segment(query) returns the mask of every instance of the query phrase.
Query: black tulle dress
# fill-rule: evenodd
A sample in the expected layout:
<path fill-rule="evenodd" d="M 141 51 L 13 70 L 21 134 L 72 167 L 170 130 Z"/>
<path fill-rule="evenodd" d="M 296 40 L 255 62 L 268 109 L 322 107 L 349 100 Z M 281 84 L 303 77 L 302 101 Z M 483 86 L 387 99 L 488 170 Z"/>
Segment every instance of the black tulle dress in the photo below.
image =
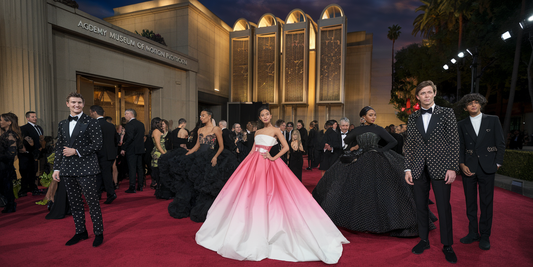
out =
<path fill-rule="evenodd" d="M 194 154 L 186 155 L 187 150 L 180 147 L 162 155 L 159 161 L 160 177 L 162 183 L 169 187 L 171 191 L 175 193 L 174 200 L 169 204 L 168 209 L 170 215 L 175 218 L 182 218 L 189 217 L 196 222 L 201 222 L 205 221 L 207 213 L 213 202 L 218 194 L 239 164 L 236 156 L 224 149 L 217 159 L 217 164 L 213 167 L 211 164 L 211 160 L 218 150 L 217 141 L 215 134 L 204 136 L 199 133 L 200 148 Z"/>
<path fill-rule="evenodd" d="M 338 161 L 326 172 L 312 192 L 313 196 L 336 225 L 355 231 L 378 233 L 388 233 L 392 236 L 418 236 L 418 230 L 416 216 L 416 208 L 412 192 L 412 187 L 404 181 L 404 157 L 389 150 L 396 145 L 396 140 L 381 127 L 375 125 L 356 127 L 346 136 L 345 143 L 357 144 L 364 151 L 355 162 L 346 164 Z M 382 138 L 387 141 L 386 147 L 378 147 L 378 141 Z M 435 229 L 435 225 L 430 221 L 430 229 Z"/>

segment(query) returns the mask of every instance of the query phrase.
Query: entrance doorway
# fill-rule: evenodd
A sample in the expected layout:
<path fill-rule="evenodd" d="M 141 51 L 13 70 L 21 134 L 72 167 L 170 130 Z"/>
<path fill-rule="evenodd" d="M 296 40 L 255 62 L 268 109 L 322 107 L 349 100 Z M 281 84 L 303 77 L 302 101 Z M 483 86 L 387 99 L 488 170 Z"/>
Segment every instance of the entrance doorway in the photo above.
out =
<path fill-rule="evenodd" d="M 79 74 L 77 77 L 77 91 L 83 95 L 85 99 L 84 113 L 89 114 L 91 105 L 99 105 L 105 110 L 105 116 L 111 117 L 114 125 L 125 124 L 122 120 L 126 109 L 134 109 L 137 114 L 136 119 L 144 123 L 145 127 L 145 132 L 148 132 L 150 126 L 151 112 L 151 92 L 157 88 L 110 79 Z"/>

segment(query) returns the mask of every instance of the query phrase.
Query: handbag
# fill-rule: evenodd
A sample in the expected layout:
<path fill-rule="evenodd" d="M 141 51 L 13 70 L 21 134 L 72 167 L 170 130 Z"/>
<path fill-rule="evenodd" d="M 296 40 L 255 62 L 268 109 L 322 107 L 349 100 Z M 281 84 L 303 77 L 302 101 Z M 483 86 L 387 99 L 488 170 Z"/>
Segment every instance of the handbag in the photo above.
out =
<path fill-rule="evenodd" d="M 357 150 L 351 151 L 350 150 L 344 151 L 344 153 L 340 156 L 339 160 L 343 163 L 351 163 L 356 161 L 357 160 L 359 156 L 363 154 L 363 150 L 361 149 Z"/>

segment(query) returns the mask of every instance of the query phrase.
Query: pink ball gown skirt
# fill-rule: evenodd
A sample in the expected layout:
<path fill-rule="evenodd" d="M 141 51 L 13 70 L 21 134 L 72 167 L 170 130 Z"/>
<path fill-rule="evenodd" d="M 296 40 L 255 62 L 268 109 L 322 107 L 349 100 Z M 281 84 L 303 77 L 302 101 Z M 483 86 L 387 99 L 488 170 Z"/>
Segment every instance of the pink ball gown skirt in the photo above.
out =
<path fill-rule="evenodd" d="M 219 194 L 208 212 L 206 220 L 196 235 L 196 240 L 198 244 L 216 252 L 224 257 L 239 260 L 247 260 L 258 261 L 267 258 L 286 261 L 322 261 L 329 264 L 337 263 L 343 251 L 342 244 L 349 243 L 318 204 L 307 190 L 281 159 L 273 161 L 263 158 L 260 153 L 269 151 L 270 147 L 276 143 L 276 139 L 266 135 L 256 135 L 255 140 L 256 147 L 239 166 Z"/>

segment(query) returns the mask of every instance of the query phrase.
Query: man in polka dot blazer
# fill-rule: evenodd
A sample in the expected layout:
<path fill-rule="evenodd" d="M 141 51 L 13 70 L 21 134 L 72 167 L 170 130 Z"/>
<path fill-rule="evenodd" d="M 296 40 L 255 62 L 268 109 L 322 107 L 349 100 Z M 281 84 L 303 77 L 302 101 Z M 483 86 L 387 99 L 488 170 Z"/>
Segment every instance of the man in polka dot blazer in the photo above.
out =
<path fill-rule="evenodd" d="M 68 95 L 66 104 L 70 112 L 69 118 L 60 122 L 58 129 L 58 138 L 55 155 L 53 179 L 58 182 L 62 180 L 65 184 L 77 233 L 65 244 L 68 246 L 73 245 L 82 240 L 88 239 L 88 233 L 85 226 L 85 218 L 84 203 L 82 197 L 82 192 L 89 207 L 90 214 L 93 224 L 93 231 L 95 235 L 93 246 L 96 247 L 102 244 L 103 240 L 103 226 L 102 215 L 99 203 L 99 196 L 97 188 L 96 175 L 100 173 L 100 170 L 96 152 L 101 149 L 103 142 L 101 129 L 96 119 L 94 119 L 83 113 L 84 101 L 82 94 L 73 92 Z"/>
<path fill-rule="evenodd" d="M 409 116 L 407 128 L 407 137 L 405 143 L 405 181 L 414 187 L 414 197 L 417 210 L 418 229 L 421 240 L 411 251 L 416 254 L 420 254 L 430 247 L 428 238 L 429 230 L 429 217 L 428 208 L 430 184 L 433 188 L 438 211 L 441 243 L 444 245 L 442 250 L 447 261 L 453 263 L 457 263 L 457 258 L 452 248 L 453 241 L 451 208 L 450 201 L 451 185 L 454 181 L 459 167 L 459 139 L 456 118 L 452 109 L 435 105 L 434 98 L 437 92 L 437 88 L 432 81 L 423 81 L 416 87 L 416 96 L 422 107 Z"/>

